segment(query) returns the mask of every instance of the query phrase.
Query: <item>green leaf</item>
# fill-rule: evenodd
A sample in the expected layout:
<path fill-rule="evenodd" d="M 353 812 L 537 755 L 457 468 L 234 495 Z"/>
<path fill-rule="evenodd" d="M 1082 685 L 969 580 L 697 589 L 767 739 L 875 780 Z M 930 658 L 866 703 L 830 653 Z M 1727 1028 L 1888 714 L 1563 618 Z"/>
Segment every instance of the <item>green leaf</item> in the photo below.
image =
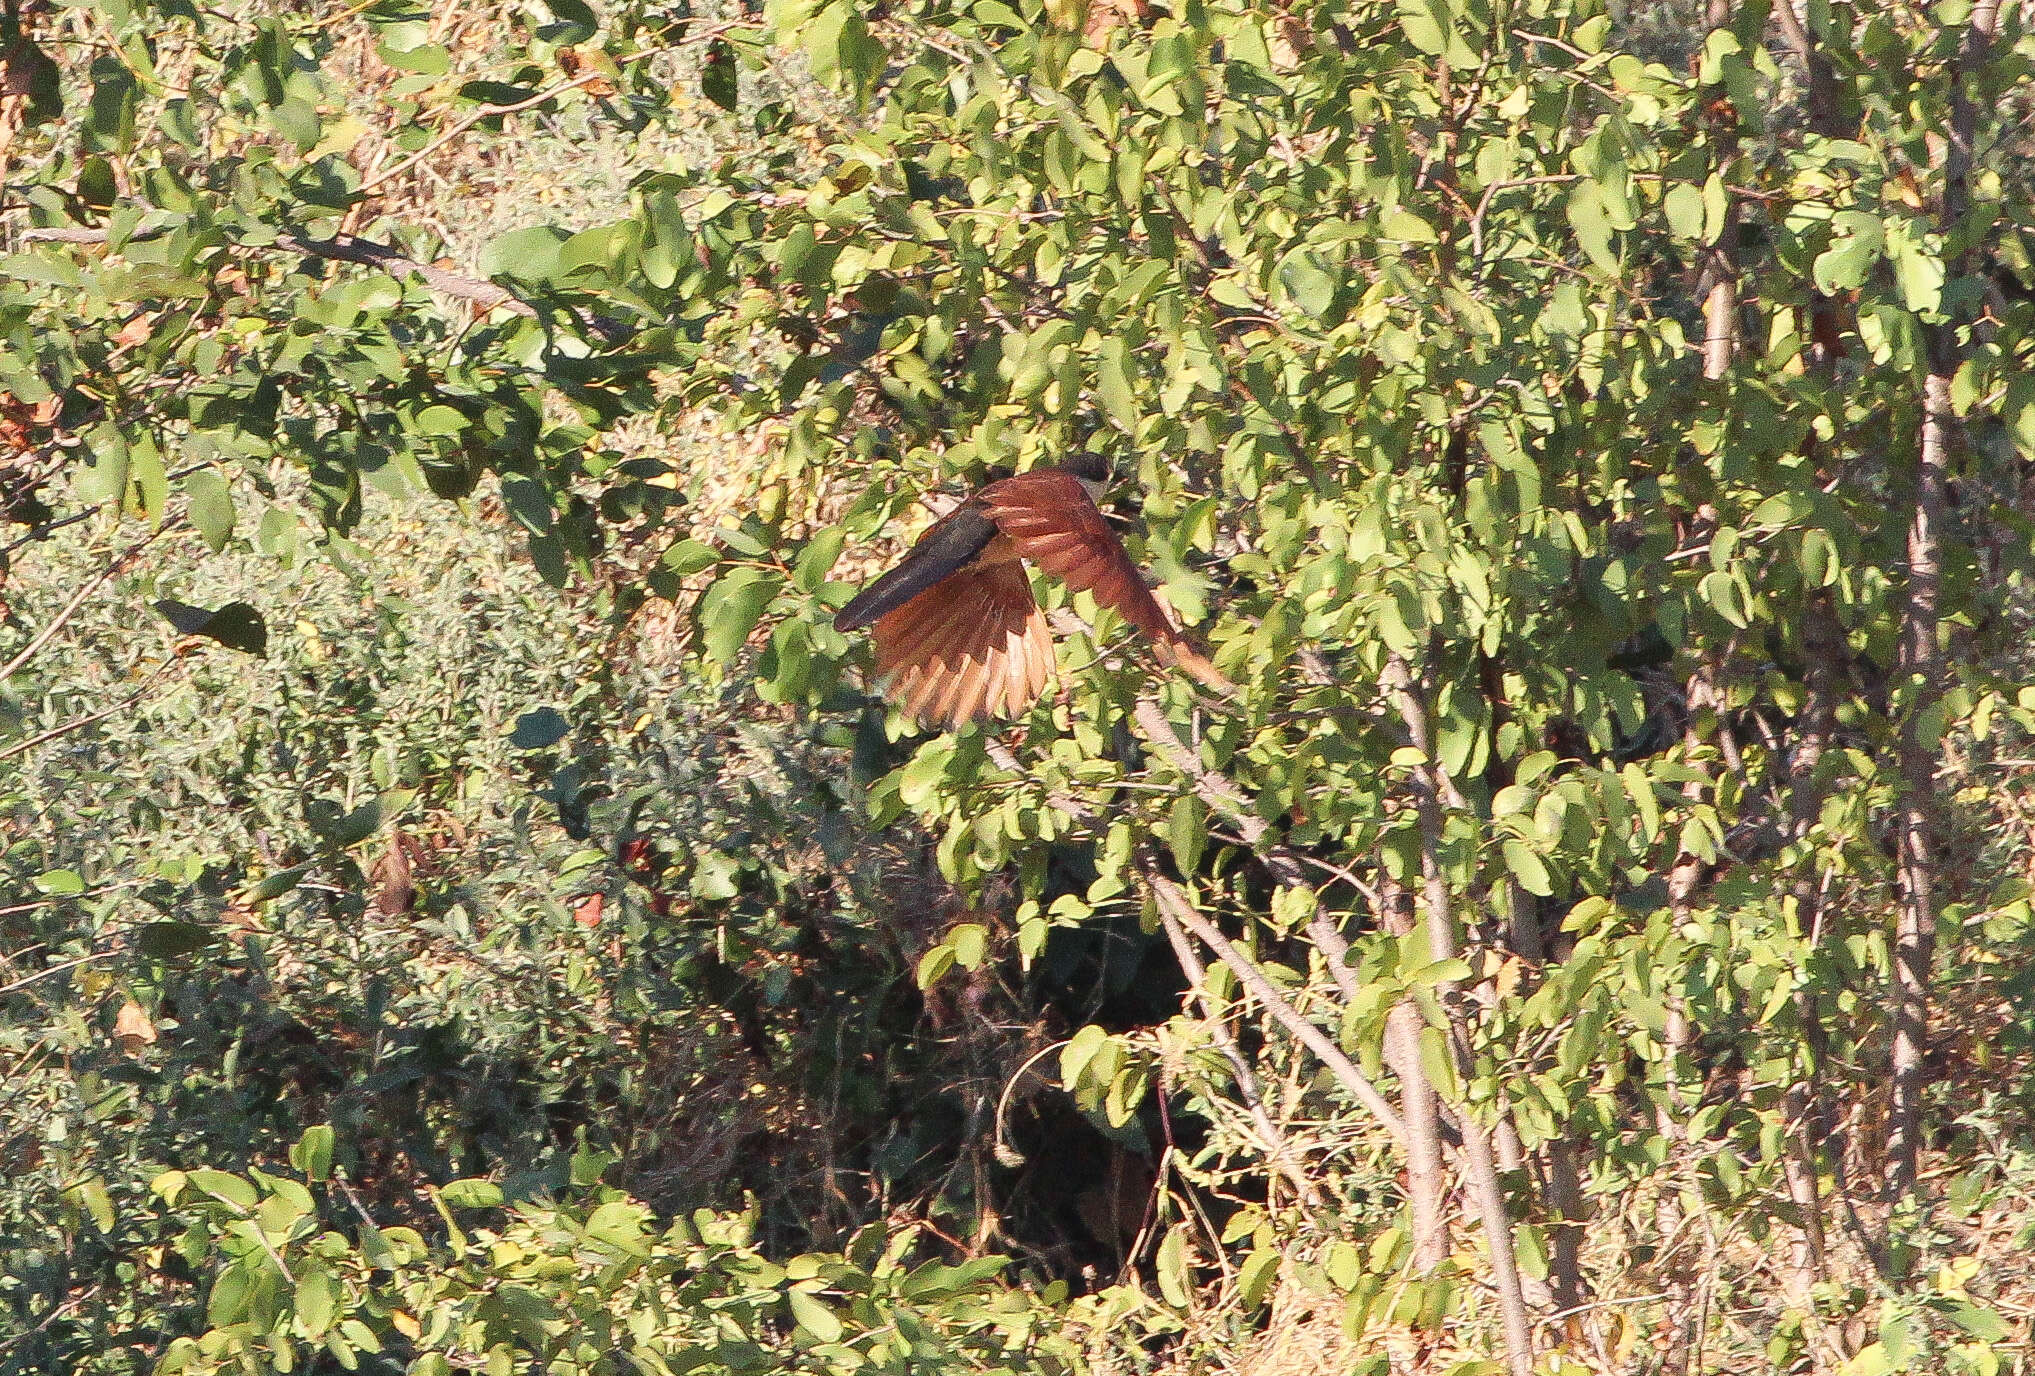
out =
<path fill-rule="evenodd" d="M 313 1182 L 327 1180 L 331 1171 L 335 1141 L 335 1130 L 329 1125 L 314 1125 L 306 1130 L 290 1151 L 291 1165 Z"/>
<path fill-rule="evenodd" d="M 840 556 L 847 533 L 845 527 L 837 525 L 824 528 L 810 538 L 801 552 L 794 570 L 794 583 L 802 592 L 815 593 L 825 581 Z"/>
<path fill-rule="evenodd" d="M 1949 1315 L 1954 1323 L 1979 1342 L 1994 1343 L 2006 1339 L 2011 1329 L 1996 1310 L 1959 1300 L 1950 1306 Z"/>
<path fill-rule="evenodd" d="M 742 867 L 736 859 L 724 851 L 705 846 L 695 853 L 693 873 L 688 886 L 694 897 L 711 902 L 728 901 L 741 893 L 739 881 Z"/>
<path fill-rule="evenodd" d="M 1315 319 L 1325 319 L 1331 311 L 1338 287 L 1338 280 L 1321 258 L 1310 251 L 1301 248 L 1285 259 L 1279 271 L 1279 279 L 1289 299 Z"/>
<path fill-rule="evenodd" d="M 144 924 L 135 931 L 133 938 L 135 948 L 140 954 L 153 959 L 174 959 L 206 948 L 214 944 L 216 937 L 212 930 L 197 924 L 173 921 L 158 921 Z"/>
<path fill-rule="evenodd" d="M 798 1327 L 820 1343 L 834 1343 L 840 1341 L 844 1330 L 841 1321 L 831 1308 L 815 1296 L 804 1290 L 792 1289 L 787 1294 L 791 1314 Z"/>
<path fill-rule="evenodd" d="M 721 560 L 720 551 L 711 545 L 695 539 L 688 538 L 676 542 L 666 550 L 660 561 L 663 567 L 679 577 L 686 577 L 712 567 Z"/>
<path fill-rule="evenodd" d="M 1187 1264 L 1185 1224 L 1174 1224 L 1167 1232 L 1157 1250 L 1155 1258 L 1156 1279 L 1165 1302 L 1177 1309 L 1184 1310 L 1191 1308 L 1193 1292 Z"/>
<path fill-rule="evenodd" d="M 1246 1259 L 1239 1272 L 1238 1287 L 1239 1298 L 1247 1309 L 1256 1309 L 1268 1299 L 1280 1268 L 1281 1254 L 1277 1249 L 1268 1247 L 1254 1250 Z"/>
<path fill-rule="evenodd" d="M 1062 1049 L 1060 1078 L 1063 1086 L 1071 1090 L 1080 1082 L 1089 1065 L 1109 1044 L 1109 1036 L 1102 1028 L 1091 1024 L 1080 1028 Z"/>
<path fill-rule="evenodd" d="M 738 110 L 738 67 L 734 49 L 725 38 L 716 38 L 709 43 L 701 69 L 701 89 L 703 97 L 723 109 L 732 112 Z"/>
<path fill-rule="evenodd" d="M 1612 246 L 1612 225 L 1606 212 L 1602 189 L 1596 181 L 1586 179 L 1575 184 L 1567 199 L 1567 216 L 1578 243 L 1593 262 L 1607 271 L 1619 270 L 1619 260 Z"/>
<path fill-rule="evenodd" d="M 295 890 L 314 867 L 310 862 L 271 873 L 250 887 L 248 895 L 249 902 L 262 902 L 272 900 Z"/>
<path fill-rule="evenodd" d="M 570 732 L 570 724 L 563 714 L 553 707 L 544 706 L 524 712 L 517 717 L 510 736 L 510 745 L 519 750 L 547 749 L 565 739 Z"/>
<path fill-rule="evenodd" d="M 1637 762 L 1628 762 L 1621 769 L 1620 778 L 1627 793 L 1640 815 L 1645 838 L 1650 843 L 1658 840 L 1661 833 L 1661 813 L 1653 782 Z"/>
<path fill-rule="evenodd" d="M 116 1222 L 115 1210 L 103 1179 L 92 1174 L 68 1191 L 71 1201 L 84 1212 L 102 1234 L 111 1234 Z"/>
<path fill-rule="evenodd" d="M 1705 236 L 1705 209 L 1703 195 L 1698 189 L 1686 183 L 1677 183 L 1669 189 L 1664 199 L 1663 209 L 1671 229 L 1677 238 L 1691 244 L 1701 244 L 1709 242 Z"/>
<path fill-rule="evenodd" d="M 188 474 L 183 480 L 182 487 L 187 499 L 190 519 L 205 541 L 215 552 L 223 549 L 230 538 L 235 524 L 235 510 L 229 486 L 225 478 L 215 470 L 207 468 Z"/>
<path fill-rule="evenodd" d="M 1698 584 L 1698 595 L 1732 625 L 1745 629 L 1750 623 L 1750 613 L 1737 580 L 1729 573 L 1717 569 L 1705 575 Z"/>
<path fill-rule="evenodd" d="M 1999 414 L 2013 440 L 2016 449 L 2024 458 L 2035 459 L 2035 377 L 2021 376 L 2010 382 L 2000 405 Z"/>
<path fill-rule="evenodd" d="M 566 230 L 553 226 L 532 226 L 510 231 L 495 238 L 481 249 L 477 265 L 482 275 L 490 278 L 507 277 L 537 283 L 547 282 L 559 273 L 561 245 L 571 236 Z"/>
<path fill-rule="evenodd" d="M 1827 295 L 1855 289 L 1863 283 L 1873 264 L 1879 260 L 1886 242 L 1883 226 L 1876 217 L 1857 211 L 1843 211 L 1834 216 L 1832 222 L 1833 237 L 1830 246 L 1817 256 L 1812 266 L 1812 275 L 1817 289 Z"/>
<path fill-rule="evenodd" d="M 1398 17 L 1401 28 L 1410 42 L 1421 51 L 1447 59 L 1451 64 L 1465 69 L 1475 66 L 1478 60 L 1458 31 L 1451 5 L 1445 0 L 1398 0 Z"/>
<path fill-rule="evenodd" d="M 238 1176 L 214 1169 L 190 1170 L 185 1177 L 189 1185 L 242 1211 L 252 1211 L 260 1199 L 253 1184 Z"/>
<path fill-rule="evenodd" d="M 1176 863 L 1184 875 L 1197 872 L 1208 837 L 1208 808 L 1192 795 L 1183 794 L 1175 799 L 1169 812 L 1167 838 Z"/>
<path fill-rule="evenodd" d="M 915 969 L 915 983 L 921 991 L 932 989 L 956 964 L 956 952 L 952 945 L 943 942 L 929 947 L 922 955 Z"/>
<path fill-rule="evenodd" d="M 298 1278 L 293 1298 L 297 1321 L 305 1328 L 307 1335 L 315 1339 L 323 1337 L 337 1313 L 340 1296 L 337 1282 L 321 1268 L 307 1271 Z"/>
<path fill-rule="evenodd" d="M 1388 207 L 1380 213 L 1379 221 L 1381 233 L 1385 239 L 1413 243 L 1438 243 L 1438 236 L 1432 226 L 1418 215 L 1398 207 Z"/>
<path fill-rule="evenodd" d="M 504 1199 L 503 1190 L 494 1182 L 476 1177 L 450 1181 L 439 1189 L 440 1196 L 448 1206 L 462 1208 L 491 1208 L 500 1206 Z"/>
<path fill-rule="evenodd" d="M 83 893 L 87 887 L 84 880 L 77 872 L 66 869 L 45 871 L 34 880 L 36 888 L 42 893 L 56 897 L 68 897 Z"/>
<path fill-rule="evenodd" d="M 980 924 L 966 923 L 957 926 L 948 933 L 946 940 L 953 950 L 955 963 L 967 970 L 974 970 L 980 966 L 987 952 L 988 930 Z"/>
<path fill-rule="evenodd" d="M 704 648 L 709 658 L 725 664 L 738 656 L 755 627 L 783 584 L 783 576 L 775 571 L 742 564 L 731 569 L 711 586 L 701 600 L 698 613 Z"/>
<path fill-rule="evenodd" d="M 1136 432 L 1141 416 L 1132 384 L 1132 358 L 1128 342 L 1120 337 L 1113 337 L 1103 342 L 1096 359 L 1096 383 L 1097 393 L 1110 417 L 1127 431 Z"/>
<path fill-rule="evenodd" d="M 1818 527 L 1802 531 L 1798 555 L 1798 566 L 1807 585 L 1813 588 L 1833 586 L 1837 581 L 1842 568 L 1835 545 L 1828 533 Z"/>
<path fill-rule="evenodd" d="M 234 601 L 212 610 L 166 598 L 155 601 L 154 608 L 182 635 L 200 635 L 230 648 L 259 657 L 266 657 L 267 635 L 265 622 L 260 612 L 249 603 Z"/>
<path fill-rule="evenodd" d="M 1502 844 L 1503 857 L 1508 870 L 1529 893 L 1540 896 L 1550 896 L 1553 891 L 1552 881 L 1545 863 L 1538 853 L 1518 839 L 1506 839 Z"/>
<path fill-rule="evenodd" d="M 1896 283 L 1908 310 L 1927 313 L 1936 311 L 1940 305 L 1946 277 L 1946 267 L 1940 256 L 1927 242 L 1933 235 L 1912 237 L 1906 224 L 1897 222 L 1888 226 L 1885 251 L 1893 267 Z"/>

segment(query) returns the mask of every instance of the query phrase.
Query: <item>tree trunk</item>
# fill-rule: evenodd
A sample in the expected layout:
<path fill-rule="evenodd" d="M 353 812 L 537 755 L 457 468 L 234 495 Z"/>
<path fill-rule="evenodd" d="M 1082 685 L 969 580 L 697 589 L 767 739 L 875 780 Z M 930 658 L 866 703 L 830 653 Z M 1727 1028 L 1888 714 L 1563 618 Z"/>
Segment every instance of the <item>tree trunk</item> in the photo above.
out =
<path fill-rule="evenodd" d="M 1460 1130 L 1465 1177 L 1489 1250 L 1506 1345 L 1508 1366 L 1514 1376 L 1529 1376 L 1533 1369 L 1533 1334 L 1512 1239 L 1511 1221 L 1488 1128 L 1466 1107 L 1453 1114 Z M 1433 762 L 1433 748 L 1426 710 L 1406 663 L 1394 654 L 1380 683 L 1403 719 L 1410 741 L 1429 760 L 1413 770 L 1413 785 L 1420 822 L 1423 902 L 1431 958 L 1440 961 L 1456 958 L 1460 948 L 1455 917 L 1440 859 L 1444 823 L 1441 798 L 1445 776 Z M 1469 1036 L 1462 991 L 1454 981 L 1441 981 L 1435 991 L 1449 1019 L 1449 1041 L 1461 1077 L 1467 1081 L 1471 1067 Z"/>
<path fill-rule="evenodd" d="M 1907 544 L 1907 590 L 1904 610 L 1902 668 L 1915 694 L 1906 707 L 1900 753 L 1904 794 L 1897 815 L 1897 860 L 1900 900 L 1895 932 L 1891 1067 L 1892 1095 L 1887 1152 L 1889 1202 L 1912 1193 L 1918 1173 L 1926 1074 L 1929 987 L 1936 925 L 1935 743 L 1922 737 L 1924 710 L 1942 695 L 1942 667 L 1938 636 L 1941 560 L 1940 543 L 1951 432 L 1950 371 L 1933 366 L 1924 386 L 1924 416 L 1915 497 Z"/>
<path fill-rule="evenodd" d="M 1951 401 L 1952 381 L 1963 358 L 1954 319 L 1929 327 L 1929 373 L 1924 384 L 1919 461 L 1907 545 L 1907 587 L 1902 629 L 1902 670 L 1912 692 L 1902 732 L 1900 757 L 1904 794 L 1896 820 L 1900 904 L 1895 933 L 1891 1068 L 1892 1090 L 1887 1147 L 1887 1182 L 1890 1201 L 1911 1195 L 1918 1177 L 1927 1071 L 1929 998 L 1937 919 L 1936 743 L 1921 735 L 1925 710 L 1939 700 L 1944 688 L 1940 639 L 1941 545 L 1955 416 Z M 1998 15 L 1997 0 L 1979 0 L 1962 29 L 1953 78 L 1949 138 L 1939 147 L 1944 179 L 1938 222 L 1946 232 L 1954 230 L 1966 211 L 1977 113 L 1968 84 L 1987 56 Z"/>
<path fill-rule="evenodd" d="M 1387 1015 L 1384 1053 L 1401 1085 L 1401 1111 L 1407 1126 L 1407 1185 L 1415 1248 L 1415 1267 L 1425 1274 L 1449 1255 L 1446 1221 L 1446 1176 L 1443 1166 L 1439 1101 L 1420 1056 L 1420 1032 L 1425 1023 L 1416 1005 L 1403 999 Z M 1410 894 L 1388 877 L 1381 879 L 1380 923 L 1392 934 L 1401 937 L 1412 930 L 1414 919 Z"/>

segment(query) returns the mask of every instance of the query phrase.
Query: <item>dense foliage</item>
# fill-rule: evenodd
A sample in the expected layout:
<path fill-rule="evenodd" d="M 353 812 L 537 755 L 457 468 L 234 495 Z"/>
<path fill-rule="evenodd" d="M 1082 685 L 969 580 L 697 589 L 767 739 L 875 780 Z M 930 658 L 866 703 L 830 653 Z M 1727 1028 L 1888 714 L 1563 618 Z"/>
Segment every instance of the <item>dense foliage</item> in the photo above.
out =
<path fill-rule="evenodd" d="M 1216 1359 L 1263 1310 L 1320 1298 L 1363 1359 L 1667 1369 L 2002 1370 L 2027 1359 L 2026 1280 L 1983 1264 L 2025 1245 L 2030 1145 L 2026 764 L 2035 270 L 2026 13 L 1954 0 L 1925 12 L 1750 3 L 1612 14 L 1590 0 L 1403 0 L 1391 5 L 791 2 L 722 14 L 553 2 L 462 18 L 389 3 L 320 12 L 101 4 L 8 10 L 0 141 L 10 160 L 0 325 L 0 427 L 21 605 L 6 666 L 9 871 L 39 891 L 8 910 L 12 1076 L 47 1122 L 6 1242 L 21 1351 L 120 1365 L 388 1360 L 414 1370 L 983 1366 Z M 914 535 L 927 488 L 1084 449 L 1111 457 L 1142 562 L 1239 691 L 1221 701 L 1162 671 L 1091 601 L 1052 590 L 1066 687 L 1010 729 L 919 737 L 871 695 L 831 617 L 876 551 Z M 645 149 L 607 217 L 562 203 L 457 258 L 432 184 L 525 122 Z M 534 574 L 581 599 L 547 655 L 499 628 L 505 571 L 454 602 L 467 570 L 394 594 L 380 509 L 520 529 Z M 117 712 L 162 713 L 158 682 L 208 694 L 213 758 L 172 772 Z M 257 571 L 331 567 L 378 609 L 343 650 Z M 80 642 L 102 584 L 163 599 Z M 234 655 L 267 652 L 283 702 L 278 733 Z M 725 1215 L 661 1224 L 759 1193 L 756 1247 Z M 428 646 L 412 677 L 379 668 L 393 647 Z M 49 554 L 90 530 L 111 552 Z"/>

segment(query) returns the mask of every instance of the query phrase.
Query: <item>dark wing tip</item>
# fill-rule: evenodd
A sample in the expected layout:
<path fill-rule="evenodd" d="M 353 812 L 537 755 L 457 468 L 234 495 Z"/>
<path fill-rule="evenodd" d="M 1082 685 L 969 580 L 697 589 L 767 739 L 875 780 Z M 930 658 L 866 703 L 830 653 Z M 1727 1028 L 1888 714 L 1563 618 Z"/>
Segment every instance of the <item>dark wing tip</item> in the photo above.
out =
<path fill-rule="evenodd" d="M 865 592 L 856 597 L 838 611 L 833 620 L 834 628 L 842 632 L 851 632 L 872 624 L 880 613 L 874 612 L 869 608 L 873 600 Z"/>
<path fill-rule="evenodd" d="M 965 504 L 941 520 L 925 533 L 897 565 L 866 586 L 837 613 L 834 622 L 837 629 L 846 632 L 869 626 L 887 613 L 904 605 L 952 574 L 969 566 L 997 534 L 997 526 L 979 510 Z"/>

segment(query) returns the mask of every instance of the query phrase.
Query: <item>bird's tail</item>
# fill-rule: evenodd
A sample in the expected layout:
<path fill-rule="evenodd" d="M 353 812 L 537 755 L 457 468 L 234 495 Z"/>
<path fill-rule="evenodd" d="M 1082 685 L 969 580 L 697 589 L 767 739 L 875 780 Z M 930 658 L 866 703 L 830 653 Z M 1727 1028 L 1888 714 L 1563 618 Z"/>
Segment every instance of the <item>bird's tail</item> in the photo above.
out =
<path fill-rule="evenodd" d="M 1227 698 L 1234 698 L 1239 691 L 1236 685 L 1225 677 L 1208 658 L 1182 637 L 1168 639 L 1157 642 L 1159 653 L 1166 660 L 1212 690 Z"/>

